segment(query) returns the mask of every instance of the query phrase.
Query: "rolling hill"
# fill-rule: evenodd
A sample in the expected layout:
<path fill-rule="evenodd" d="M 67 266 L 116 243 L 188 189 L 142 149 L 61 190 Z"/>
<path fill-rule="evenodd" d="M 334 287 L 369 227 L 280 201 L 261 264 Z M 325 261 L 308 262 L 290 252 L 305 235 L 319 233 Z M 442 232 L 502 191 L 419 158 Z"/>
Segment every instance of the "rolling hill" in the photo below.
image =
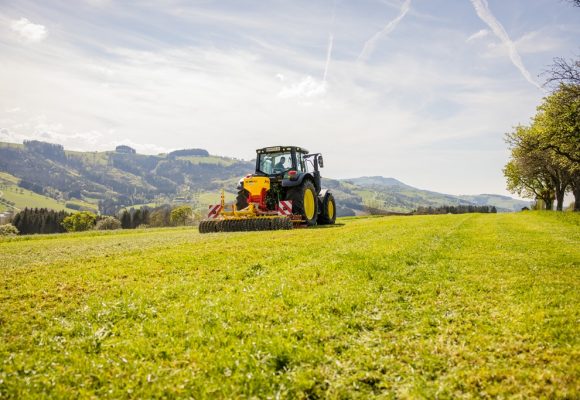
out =
<path fill-rule="evenodd" d="M 415 209 L 419 206 L 426 207 L 435 207 L 452 205 L 457 206 L 461 205 L 465 206 L 474 205 L 482 206 L 486 205 L 494 206 L 501 212 L 519 211 L 524 207 L 529 206 L 529 202 L 514 199 L 507 196 L 485 194 L 468 196 L 457 196 L 419 189 L 408 185 L 396 179 L 377 176 L 351 179 L 342 181 L 343 185 L 350 184 L 356 187 L 355 191 L 361 196 L 366 204 L 371 204 L 375 207 L 393 211 L 405 212 Z"/>
<path fill-rule="evenodd" d="M 237 180 L 254 169 L 254 162 L 227 157 L 211 155 L 202 149 L 183 149 L 166 154 L 150 155 L 138 154 L 128 146 L 119 146 L 115 151 L 97 152 L 67 151 L 60 145 L 36 141 L 27 141 L 22 144 L 0 143 L 0 170 L 5 178 L 1 183 L 5 189 L 0 197 L 0 210 L 9 208 L 40 207 L 73 210 L 98 210 L 105 214 L 114 214 L 121 208 L 168 203 L 186 203 L 201 208 L 216 200 L 220 189 L 226 188 L 228 200 L 233 198 Z M 500 211 L 516 211 L 529 203 L 498 195 L 456 196 L 418 189 L 392 178 L 372 176 L 352 179 L 325 179 L 325 186 L 334 191 L 337 202 L 339 216 L 364 214 L 367 207 L 397 212 L 409 212 L 419 207 L 433 207 L 453 205 L 494 205 Z"/>

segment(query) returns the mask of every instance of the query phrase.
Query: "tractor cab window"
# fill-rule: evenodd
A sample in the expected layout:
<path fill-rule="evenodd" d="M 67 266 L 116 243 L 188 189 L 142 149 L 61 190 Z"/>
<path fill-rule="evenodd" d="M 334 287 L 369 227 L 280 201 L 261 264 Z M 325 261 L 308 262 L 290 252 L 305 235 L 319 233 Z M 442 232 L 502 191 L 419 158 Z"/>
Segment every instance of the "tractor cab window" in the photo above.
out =
<path fill-rule="evenodd" d="M 314 164 L 314 160 L 312 156 L 308 157 L 304 157 L 303 159 L 304 167 L 305 167 L 304 172 L 314 172 L 315 170 Z"/>
<path fill-rule="evenodd" d="M 268 175 L 279 174 L 291 169 L 292 165 L 292 158 L 290 152 L 280 152 L 278 153 L 272 153 L 262 154 L 258 157 L 260 157 L 259 167 L 260 171 Z"/>
<path fill-rule="evenodd" d="M 300 172 L 308 172 L 306 167 L 304 157 L 303 159 L 303 154 L 297 152 L 296 156 L 297 158 L 297 170 Z"/>

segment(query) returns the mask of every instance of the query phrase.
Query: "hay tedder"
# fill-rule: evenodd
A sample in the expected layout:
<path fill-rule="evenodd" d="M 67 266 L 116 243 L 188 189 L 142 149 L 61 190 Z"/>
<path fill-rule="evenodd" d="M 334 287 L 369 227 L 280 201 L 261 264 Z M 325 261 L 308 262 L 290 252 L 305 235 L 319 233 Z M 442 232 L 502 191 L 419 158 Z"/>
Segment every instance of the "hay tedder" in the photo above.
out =
<path fill-rule="evenodd" d="M 255 172 L 242 178 L 237 186 L 238 192 L 235 204 L 226 204 L 223 190 L 220 204 L 210 205 L 207 218 L 200 222 L 199 233 L 250 231 L 289 229 L 317 225 L 334 224 L 336 219 L 336 204 L 331 191 L 321 188 L 321 177 L 319 169 L 323 167 L 323 159 L 320 153 L 309 154 L 307 150 L 294 146 L 277 146 L 257 149 L 256 168 Z"/>

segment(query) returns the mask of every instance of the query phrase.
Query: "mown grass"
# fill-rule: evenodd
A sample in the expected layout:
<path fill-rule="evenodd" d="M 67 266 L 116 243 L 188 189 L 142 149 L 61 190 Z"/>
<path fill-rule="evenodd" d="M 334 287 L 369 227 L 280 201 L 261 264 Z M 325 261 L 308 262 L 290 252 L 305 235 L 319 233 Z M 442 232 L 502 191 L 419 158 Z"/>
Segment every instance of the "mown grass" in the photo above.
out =
<path fill-rule="evenodd" d="M 578 398 L 580 391 L 578 323 L 580 319 L 580 216 L 573 214 L 521 213 L 497 215 L 455 215 L 345 219 L 338 227 L 306 230 L 200 235 L 189 229 L 164 229 L 102 234 L 96 233 L 17 239 L 0 243 L 0 398 L 50 397 L 155 398 L 191 397 L 196 398 L 412 398 L 512 397 Z"/>

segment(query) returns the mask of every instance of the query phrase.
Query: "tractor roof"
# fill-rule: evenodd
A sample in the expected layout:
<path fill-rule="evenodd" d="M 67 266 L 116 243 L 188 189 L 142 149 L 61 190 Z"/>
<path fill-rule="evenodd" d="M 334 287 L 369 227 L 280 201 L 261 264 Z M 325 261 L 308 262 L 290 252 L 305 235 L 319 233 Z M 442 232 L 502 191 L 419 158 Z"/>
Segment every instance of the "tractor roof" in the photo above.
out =
<path fill-rule="evenodd" d="M 303 153 L 306 154 L 309 152 L 305 149 L 297 146 L 270 146 L 272 147 L 267 147 L 259 149 L 256 150 L 257 154 L 264 154 L 271 153 L 286 152 L 294 150 L 295 151 L 299 153 Z"/>

